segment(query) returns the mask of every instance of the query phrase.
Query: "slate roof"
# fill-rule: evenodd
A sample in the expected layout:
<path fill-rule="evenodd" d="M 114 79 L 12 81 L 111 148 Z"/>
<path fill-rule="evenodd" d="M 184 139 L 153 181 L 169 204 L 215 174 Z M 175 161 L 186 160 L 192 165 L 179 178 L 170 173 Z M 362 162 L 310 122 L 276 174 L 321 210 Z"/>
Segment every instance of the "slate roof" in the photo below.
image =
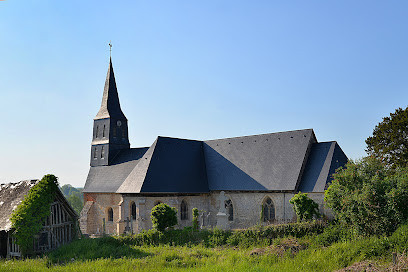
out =
<path fill-rule="evenodd" d="M 113 69 L 112 60 L 110 59 L 109 67 L 105 83 L 102 101 L 101 106 L 99 111 L 94 119 L 103 119 L 108 118 L 123 119 L 127 120 L 121 109 L 118 95 L 116 83 Z"/>
<path fill-rule="evenodd" d="M 206 164 L 210 190 L 214 190 L 269 191 L 293 191 L 297 188 L 308 153 L 309 143 L 317 142 L 312 129 L 283 132 L 250 136 L 207 141 L 204 142 L 204 148 L 206 160 Z"/>
<path fill-rule="evenodd" d="M 12 224 L 10 220 L 10 217 L 12 213 L 22 201 L 24 197 L 34 185 L 38 183 L 38 180 L 26 180 L 17 183 L 1 184 L 0 187 L 0 231 L 7 231 L 11 229 Z"/>
<path fill-rule="evenodd" d="M 206 141 L 198 141 L 165 137 L 158 137 L 151 147 L 123 150 L 115 158 L 112 165 L 91 167 L 85 185 L 84 192 L 106 193 L 207 193 L 211 191 L 286 191 L 323 192 L 335 169 L 347 163 L 347 158 L 336 142 L 318 143 L 312 129 L 301 130 L 248 136 Z"/>
<path fill-rule="evenodd" d="M 116 192 L 131 172 L 148 149 L 149 148 L 131 148 L 133 149 L 124 150 L 120 151 L 113 160 L 112 165 L 107 166 L 103 166 L 91 167 L 89 172 L 85 186 L 83 192 L 87 192 L 108 193 Z"/>
<path fill-rule="evenodd" d="M 209 191 L 208 186 L 203 148 L 203 143 L 199 141 L 188 140 L 164 137 L 158 137 L 155 142 L 124 182 L 122 186 L 116 191 L 119 193 L 180 193 L 201 193 Z"/>
<path fill-rule="evenodd" d="M 299 187 L 299 191 L 304 192 L 324 192 L 328 184 L 331 180 L 334 173 L 336 169 L 346 164 L 348 159 L 340 147 L 334 140 L 333 142 L 327 142 L 317 143 L 313 144 L 305 170 Z"/>

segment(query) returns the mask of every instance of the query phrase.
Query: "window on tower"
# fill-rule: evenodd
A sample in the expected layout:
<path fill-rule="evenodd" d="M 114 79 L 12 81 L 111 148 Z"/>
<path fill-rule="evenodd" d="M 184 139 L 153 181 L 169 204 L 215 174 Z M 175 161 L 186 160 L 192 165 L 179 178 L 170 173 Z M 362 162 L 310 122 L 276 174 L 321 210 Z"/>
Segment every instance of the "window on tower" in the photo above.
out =
<path fill-rule="evenodd" d="M 98 134 L 99 126 L 96 126 L 95 134 L 95 138 L 99 137 L 98 136 Z"/>
<path fill-rule="evenodd" d="M 125 133 L 125 129 L 123 127 L 122 130 L 122 138 L 125 138 L 126 137 Z"/>
<path fill-rule="evenodd" d="M 116 126 L 113 130 L 113 137 L 116 137 L 117 135 Z"/>
<path fill-rule="evenodd" d="M 97 159 L 97 149 L 95 146 L 94 150 L 94 154 L 93 158 L 96 159 Z"/>
<path fill-rule="evenodd" d="M 105 137 L 105 132 L 106 126 L 104 124 L 103 129 L 103 137 Z"/>
<path fill-rule="evenodd" d="M 105 155 L 104 145 L 103 147 L 102 145 L 101 152 L 101 158 L 103 159 Z"/>

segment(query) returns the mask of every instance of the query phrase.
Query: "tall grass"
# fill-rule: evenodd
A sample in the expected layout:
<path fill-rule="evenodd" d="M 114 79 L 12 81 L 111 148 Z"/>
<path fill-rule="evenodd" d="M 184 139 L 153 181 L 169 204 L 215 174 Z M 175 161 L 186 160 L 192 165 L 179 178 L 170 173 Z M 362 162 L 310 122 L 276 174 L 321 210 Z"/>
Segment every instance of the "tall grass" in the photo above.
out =
<path fill-rule="evenodd" d="M 234 232 L 225 232 L 220 230 L 196 232 L 187 229 L 163 234 L 158 234 L 154 232 L 147 232 L 140 235 L 123 237 L 107 237 L 96 239 L 84 239 L 76 241 L 42 257 L 35 259 L 0 261 L 0 271 L 151 271 L 299 271 L 333 271 L 363 260 L 375 260 L 381 262 L 391 262 L 391 253 L 395 251 L 402 252 L 408 250 L 408 225 L 403 225 L 394 234 L 388 237 L 363 237 L 355 238 L 348 232 L 335 227 L 328 227 L 320 234 L 304 235 L 300 238 L 279 238 L 271 239 L 271 234 L 263 228 Z M 273 250 L 276 245 L 284 244 L 285 239 L 299 241 L 309 247 L 295 254 L 276 255 Z M 249 236 L 243 247 L 231 246 L 231 238 L 244 234 Z M 252 254 L 255 246 L 259 246 L 259 242 L 267 244 L 265 254 Z M 188 237 L 181 237 L 189 231 Z M 191 238 L 191 243 L 183 243 Z M 254 237 L 255 241 L 250 241 L 250 237 Z M 180 240 L 168 242 L 176 238 Z M 250 242 L 253 246 L 248 246 Z"/>

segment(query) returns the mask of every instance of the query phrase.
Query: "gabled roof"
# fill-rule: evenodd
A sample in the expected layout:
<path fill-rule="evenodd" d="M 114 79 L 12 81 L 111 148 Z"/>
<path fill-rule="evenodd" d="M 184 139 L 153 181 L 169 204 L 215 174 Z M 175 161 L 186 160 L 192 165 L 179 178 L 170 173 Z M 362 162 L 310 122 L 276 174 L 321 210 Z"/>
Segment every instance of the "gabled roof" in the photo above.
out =
<path fill-rule="evenodd" d="M 110 59 L 109 67 L 105 83 L 102 101 L 100 109 L 96 116 L 93 120 L 109 118 L 122 119 L 127 120 L 121 109 L 116 84 L 114 73 L 113 69 L 112 60 Z"/>
<path fill-rule="evenodd" d="M 333 142 L 327 142 L 317 143 L 313 144 L 305 170 L 298 190 L 302 192 L 324 192 L 328 184 L 332 179 L 332 175 L 334 174 L 336 169 L 346 164 L 348 160 L 346 156 L 340 147 L 334 140 Z"/>
<path fill-rule="evenodd" d="M 208 192 L 208 186 L 205 165 L 204 154 L 201 141 L 197 141 L 164 137 L 158 137 L 154 144 L 152 145 L 132 172 L 126 179 L 122 186 L 117 191 L 117 193 L 197 193 Z"/>
<path fill-rule="evenodd" d="M 1 184 L 0 187 L 0 231 L 4 230 L 7 231 L 11 229 L 12 225 L 11 220 L 10 222 L 10 217 L 12 213 L 22 201 L 31 188 L 38 183 L 38 180 L 24 180 L 26 181 L 21 181 L 17 183 Z"/>
<path fill-rule="evenodd" d="M 206 160 L 206 165 L 210 191 L 211 190 L 275 191 L 293 191 L 297 188 L 307 156 L 310 143 L 317 142 L 312 129 L 301 130 L 284 132 L 250 136 L 207 141 L 204 142 L 204 148 Z"/>
<path fill-rule="evenodd" d="M 91 167 L 83 192 L 108 193 L 204 193 L 221 190 L 230 191 L 289 191 L 294 192 L 299 189 L 323 192 L 326 184 L 331 174 L 337 166 L 343 166 L 348 159 L 335 142 L 318 144 L 312 129 L 301 130 L 207 141 L 198 141 L 165 137 L 158 137 L 151 147 L 121 151 L 117 157 L 116 164 L 109 166 L 103 166 Z"/>
<path fill-rule="evenodd" d="M 91 167 L 89 172 L 85 186 L 83 192 L 108 193 L 116 192 L 131 172 L 134 169 L 138 162 L 146 152 L 148 148 L 131 148 L 133 149 L 121 150 L 113 160 L 111 165 L 107 166 L 99 166 Z"/>

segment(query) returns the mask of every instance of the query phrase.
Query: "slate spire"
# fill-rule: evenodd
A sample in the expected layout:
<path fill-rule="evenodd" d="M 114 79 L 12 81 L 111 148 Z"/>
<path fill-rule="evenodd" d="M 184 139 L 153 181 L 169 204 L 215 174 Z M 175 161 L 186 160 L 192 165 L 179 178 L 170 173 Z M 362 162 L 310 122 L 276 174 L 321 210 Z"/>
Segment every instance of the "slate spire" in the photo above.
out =
<path fill-rule="evenodd" d="M 120 106 L 119 100 L 111 58 L 110 61 L 104 88 L 102 102 L 99 111 L 94 119 L 94 123 L 91 152 L 91 166 L 103 166 L 110 165 L 117 154 L 123 150 L 129 149 L 130 145 L 128 137 L 128 128 L 127 119 L 123 113 Z"/>
<path fill-rule="evenodd" d="M 99 119 L 112 118 L 121 120 L 125 119 L 127 120 L 121 109 L 116 84 L 112 63 L 112 59 L 110 57 L 110 61 L 108 70 L 105 83 L 102 101 L 99 111 L 94 119 L 96 120 Z"/>

